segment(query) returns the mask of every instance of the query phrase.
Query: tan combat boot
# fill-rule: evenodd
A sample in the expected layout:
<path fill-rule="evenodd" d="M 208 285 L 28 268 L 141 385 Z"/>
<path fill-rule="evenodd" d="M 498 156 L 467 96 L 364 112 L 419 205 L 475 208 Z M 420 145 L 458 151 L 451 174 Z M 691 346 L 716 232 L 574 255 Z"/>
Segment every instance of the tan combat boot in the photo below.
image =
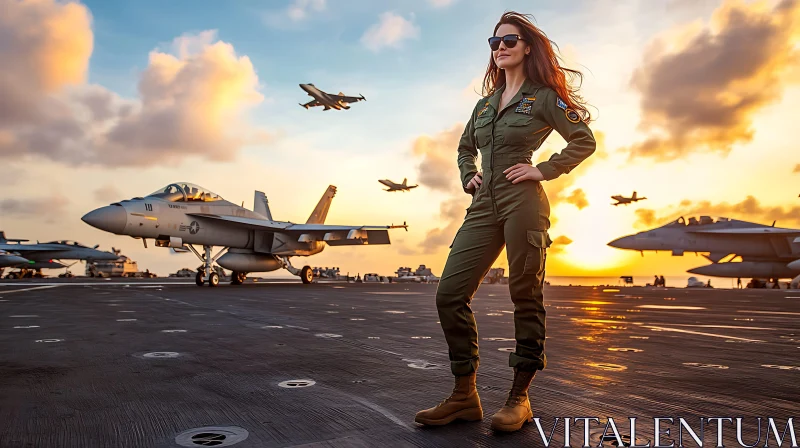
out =
<path fill-rule="evenodd" d="M 445 425 L 457 419 L 469 421 L 479 421 L 483 419 L 483 412 L 476 387 L 476 373 L 474 372 L 469 375 L 455 377 L 455 385 L 452 394 L 435 407 L 420 411 L 416 414 L 415 421 L 422 424 L 429 425 Z"/>
<path fill-rule="evenodd" d="M 493 430 L 510 432 L 519 430 L 526 421 L 531 422 L 533 416 L 528 395 L 528 388 L 537 371 L 521 371 L 516 368 L 514 370 L 514 380 L 505 405 L 492 417 L 491 426 Z"/>

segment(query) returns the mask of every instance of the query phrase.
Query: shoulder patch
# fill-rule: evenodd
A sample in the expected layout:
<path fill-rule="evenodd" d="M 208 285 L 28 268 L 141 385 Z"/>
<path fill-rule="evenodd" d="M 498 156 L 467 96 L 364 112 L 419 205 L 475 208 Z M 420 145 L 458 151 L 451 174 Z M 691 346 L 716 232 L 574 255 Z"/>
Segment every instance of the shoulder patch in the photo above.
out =
<path fill-rule="evenodd" d="M 558 107 L 564 109 L 562 110 L 567 110 L 568 107 L 566 103 L 559 98 L 557 96 L 557 105 Z"/>
<path fill-rule="evenodd" d="M 577 112 L 570 108 L 566 109 L 565 114 L 568 120 L 573 123 L 577 123 L 581 121 L 581 119 Z"/>

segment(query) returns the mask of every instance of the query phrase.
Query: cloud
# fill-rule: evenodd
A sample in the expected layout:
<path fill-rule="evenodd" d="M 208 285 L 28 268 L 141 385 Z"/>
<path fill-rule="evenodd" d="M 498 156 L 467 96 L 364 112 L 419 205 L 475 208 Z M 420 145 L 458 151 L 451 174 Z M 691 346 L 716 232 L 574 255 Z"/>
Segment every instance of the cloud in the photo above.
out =
<path fill-rule="evenodd" d="M 7 218 L 30 219 L 35 218 L 49 224 L 58 222 L 65 213 L 70 199 L 60 195 L 56 195 L 51 197 L 45 198 L 5 199 L 0 200 L 0 216 Z"/>
<path fill-rule="evenodd" d="M 554 255 L 563 252 L 565 247 L 573 242 L 571 239 L 565 236 L 559 236 L 553 240 L 551 245 L 548 249 L 548 255 Z"/>
<path fill-rule="evenodd" d="M 122 196 L 122 192 L 113 185 L 105 185 L 93 191 L 94 198 L 99 202 L 105 203 L 109 203 L 121 200 Z"/>
<path fill-rule="evenodd" d="M 462 192 L 459 196 L 452 197 L 440 204 L 440 220 L 445 225 L 429 230 L 419 246 L 425 254 L 431 254 L 436 252 L 440 249 L 449 246 L 452 242 L 466 215 L 466 210 L 469 206 L 471 197 Z"/>
<path fill-rule="evenodd" d="M 412 143 L 412 155 L 423 159 L 417 166 L 419 183 L 431 189 L 452 193 L 457 192 L 464 194 L 460 187 L 459 172 L 457 165 L 457 147 L 464 128 L 464 124 L 457 124 L 452 127 L 432 137 L 426 136 L 420 136 Z"/>
<path fill-rule="evenodd" d="M 787 73 L 796 65 L 797 53 L 795 46 L 799 30 L 800 4 L 797 0 L 783 0 L 771 11 L 761 2 L 746 4 L 739 0 L 728 0 L 716 10 L 710 26 L 681 29 L 682 37 L 672 30 L 669 37 L 653 40 L 645 51 L 643 63 L 633 74 L 630 85 L 641 93 L 642 118 L 639 128 L 649 133 L 645 140 L 627 148 L 630 157 L 651 157 L 661 160 L 671 160 L 692 152 L 712 152 L 727 154 L 734 144 L 750 142 L 753 137 L 752 119 L 757 112 L 780 99 L 783 88 L 788 81 Z"/>
<path fill-rule="evenodd" d="M 589 204 L 584 191 L 580 188 L 573 191 L 565 200 L 567 203 L 575 205 L 578 209 L 582 209 L 588 206 Z"/>
<path fill-rule="evenodd" d="M 403 41 L 413 38 L 418 38 L 421 30 L 410 21 L 392 12 L 384 12 L 379 17 L 379 22 L 369 27 L 361 38 L 362 44 L 372 51 L 376 52 L 386 47 L 398 48 Z"/>
<path fill-rule="evenodd" d="M 794 168 L 793 173 L 800 173 L 800 164 L 797 164 Z"/>
<path fill-rule="evenodd" d="M 326 0 L 294 0 L 288 8 L 287 13 L 292 20 L 297 21 L 306 18 L 311 10 L 319 12 L 324 10 L 326 7 Z"/>
<path fill-rule="evenodd" d="M 552 208 L 561 203 L 569 203 L 575 205 L 580 209 L 588 205 L 588 201 L 585 198 L 585 193 L 580 189 L 574 191 L 567 196 L 566 191 L 573 186 L 573 184 L 579 180 L 580 172 L 584 172 L 591 166 L 599 161 L 607 158 L 607 154 L 605 146 L 605 134 L 599 130 L 594 130 L 593 132 L 596 142 L 596 151 L 590 157 L 585 160 L 573 171 L 569 174 L 560 176 L 558 178 L 548 181 L 542 183 Z M 556 217 L 551 214 L 551 225 L 557 221 Z"/>
<path fill-rule="evenodd" d="M 255 70 L 249 58 L 237 55 L 230 44 L 218 41 L 214 30 L 179 37 L 172 42 L 172 53 L 155 50 L 150 53 L 148 65 L 140 75 L 137 100 L 125 99 L 103 87 L 85 83 L 93 39 L 90 14 L 86 7 L 76 3 L 60 4 L 50 0 L 31 2 L 0 0 L 5 12 L 0 21 L 0 60 L 15 62 L 4 66 L 0 88 L 0 156 L 28 157 L 37 156 L 73 165 L 142 166 L 177 164 L 190 157 L 199 157 L 215 161 L 233 161 L 241 147 L 262 142 L 269 138 L 263 130 L 253 128 L 244 122 L 244 110 L 263 101 Z"/>
<path fill-rule="evenodd" d="M 428 1 L 433 7 L 440 8 L 446 7 L 452 5 L 457 0 L 428 0 Z"/>
<path fill-rule="evenodd" d="M 738 219 L 769 224 L 773 221 L 780 222 L 791 225 L 800 224 L 800 206 L 783 207 L 779 206 L 764 206 L 754 197 L 749 195 L 740 202 L 733 204 L 725 202 L 715 204 L 709 201 L 697 201 L 683 200 L 679 206 L 666 208 L 658 214 L 652 209 L 640 209 L 636 211 L 637 219 L 633 227 L 642 228 L 649 228 L 662 225 L 675 220 L 678 216 L 682 216 L 686 219 L 693 216 L 698 217 L 704 215 L 714 217 L 724 217 L 732 219 Z"/>

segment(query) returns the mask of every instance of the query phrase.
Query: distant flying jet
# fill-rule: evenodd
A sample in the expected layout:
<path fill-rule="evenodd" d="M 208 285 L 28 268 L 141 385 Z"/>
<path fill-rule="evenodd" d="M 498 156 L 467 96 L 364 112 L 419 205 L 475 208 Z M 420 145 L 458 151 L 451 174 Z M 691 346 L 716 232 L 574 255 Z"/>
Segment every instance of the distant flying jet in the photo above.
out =
<path fill-rule="evenodd" d="M 621 204 L 626 205 L 630 203 L 642 200 L 647 199 L 646 197 L 640 197 L 642 198 L 637 197 L 637 193 L 638 192 L 634 191 L 631 198 L 627 198 L 623 196 L 619 195 L 611 196 L 611 198 L 619 202 L 613 203 L 611 205 L 617 206 Z"/>
<path fill-rule="evenodd" d="M 407 186 L 407 178 L 404 178 L 403 183 L 401 184 L 394 183 L 393 181 L 387 179 L 379 180 L 380 183 L 388 187 L 390 187 L 384 191 L 394 192 L 392 191 L 407 191 L 418 186 L 419 185 Z"/>
<path fill-rule="evenodd" d="M 299 84 L 300 87 L 310 96 L 314 98 L 311 102 L 299 105 L 307 109 L 310 107 L 323 106 L 325 111 L 332 108 L 338 110 L 351 108 L 346 104 L 365 100 L 362 94 L 357 97 L 346 96 L 341 92 L 335 95 L 333 94 L 329 94 L 315 87 L 314 84 L 309 83 L 307 84 Z"/>

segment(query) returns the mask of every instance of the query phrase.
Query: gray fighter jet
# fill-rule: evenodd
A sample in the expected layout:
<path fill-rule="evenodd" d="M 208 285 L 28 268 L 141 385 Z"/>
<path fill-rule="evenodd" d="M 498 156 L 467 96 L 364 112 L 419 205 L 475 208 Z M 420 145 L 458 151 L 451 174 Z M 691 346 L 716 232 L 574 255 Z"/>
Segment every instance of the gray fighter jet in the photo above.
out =
<path fill-rule="evenodd" d="M 206 281 L 210 287 L 219 284 L 219 276 L 212 268 L 214 263 L 233 272 L 231 284 L 242 284 L 248 272 L 267 272 L 283 268 L 300 277 L 304 283 L 312 283 L 314 276 L 311 267 L 294 268 L 289 261 L 289 257 L 314 255 L 324 250 L 325 246 L 390 244 L 388 229 L 407 228 L 407 224 L 386 226 L 352 226 L 323 224 L 336 191 L 335 186 L 329 186 L 305 224 L 273 220 L 266 196 L 260 191 L 255 192 L 253 211 L 225 200 L 218 195 L 193 184 L 181 182 L 169 185 L 145 197 L 122 201 L 87 213 L 82 220 L 93 227 L 119 235 L 126 235 L 143 240 L 146 248 L 146 239 L 154 239 L 156 246 L 191 250 L 205 265 L 196 275 L 196 284 L 201 287 Z M 212 248 L 223 247 L 217 254 L 212 256 Z M 192 246 L 199 245 L 203 247 L 203 255 Z"/>
<path fill-rule="evenodd" d="M 637 193 L 638 192 L 634 191 L 631 198 L 627 198 L 623 196 L 619 195 L 612 196 L 610 197 L 618 202 L 610 204 L 616 206 L 621 204 L 626 205 L 638 201 L 643 200 L 648 198 L 642 196 L 641 198 L 637 197 Z"/>
<path fill-rule="evenodd" d="M 681 256 L 686 252 L 700 253 L 713 263 L 688 270 L 688 272 L 696 274 L 717 277 L 744 278 L 793 278 L 800 273 L 800 229 L 782 228 L 771 226 L 721 217 L 717 219 L 707 216 L 701 216 L 699 220 L 693 217 L 686 221 L 683 217 L 663 226 L 611 241 L 608 245 L 615 248 L 642 251 L 671 251 L 673 256 Z M 741 261 L 731 261 L 741 256 Z"/>
<path fill-rule="evenodd" d="M 401 184 L 397 184 L 387 179 L 379 180 L 380 183 L 388 187 L 385 191 L 391 192 L 398 191 L 402 191 L 404 192 L 417 187 L 419 185 L 408 186 L 406 177 Z"/>
<path fill-rule="evenodd" d="M 7 274 L 12 278 L 30 277 L 31 270 L 39 271 L 43 269 L 57 269 L 72 266 L 63 264 L 62 260 L 89 261 L 116 260 L 117 256 L 113 253 L 99 250 L 97 245 L 91 248 L 76 242 L 66 240 L 32 244 L 21 244 L 30 241 L 25 239 L 7 239 L 4 232 L 0 230 L 0 250 L 15 253 L 26 261 L 13 267 L 20 267 L 20 272 Z"/>
<path fill-rule="evenodd" d="M 309 83 L 307 84 L 299 84 L 300 87 L 310 96 L 314 98 L 311 102 L 299 105 L 309 110 L 309 107 L 322 106 L 324 107 L 324 112 L 332 108 L 338 110 L 351 108 L 346 104 L 365 100 L 362 94 L 357 97 L 346 96 L 341 92 L 335 95 L 333 94 L 329 94 L 315 87 L 314 84 Z"/>

